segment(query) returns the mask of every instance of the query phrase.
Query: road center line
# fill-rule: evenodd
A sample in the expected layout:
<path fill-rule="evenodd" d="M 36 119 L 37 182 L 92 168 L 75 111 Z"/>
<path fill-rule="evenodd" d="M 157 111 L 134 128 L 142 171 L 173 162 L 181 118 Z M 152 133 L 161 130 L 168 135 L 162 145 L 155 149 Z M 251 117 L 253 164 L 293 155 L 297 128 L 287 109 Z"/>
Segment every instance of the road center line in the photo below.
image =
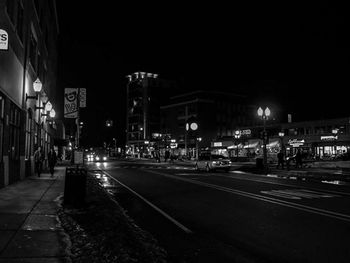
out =
<path fill-rule="evenodd" d="M 117 182 L 117 183 L 121 185 L 139 198 L 158 212 L 163 216 L 169 220 L 174 224 L 180 228 L 180 229 L 189 234 L 191 234 L 194 232 L 189 229 L 172 217 L 155 205 L 136 192 L 126 185 L 115 178 L 107 172 L 103 170 L 99 170 L 108 176 L 113 180 Z"/>
<path fill-rule="evenodd" d="M 218 190 L 251 198 L 258 200 L 276 204 L 287 207 L 289 207 L 304 211 L 311 213 L 322 215 L 328 217 L 334 218 L 345 221 L 350 222 L 350 215 L 335 212 L 317 208 L 299 204 L 287 201 L 269 197 L 256 194 L 225 187 L 199 181 L 186 178 L 182 178 L 177 176 L 172 175 L 155 171 L 148 170 L 147 172 L 178 180 L 206 187 Z"/>

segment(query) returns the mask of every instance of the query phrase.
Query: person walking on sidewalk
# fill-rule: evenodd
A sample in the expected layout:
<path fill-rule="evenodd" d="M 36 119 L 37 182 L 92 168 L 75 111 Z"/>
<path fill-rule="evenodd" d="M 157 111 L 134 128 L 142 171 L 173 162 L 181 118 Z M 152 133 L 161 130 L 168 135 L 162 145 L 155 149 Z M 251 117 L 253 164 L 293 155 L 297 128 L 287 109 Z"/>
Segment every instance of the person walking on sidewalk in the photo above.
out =
<path fill-rule="evenodd" d="M 295 156 L 295 158 L 296 168 L 300 168 L 298 167 L 302 168 L 302 154 L 300 149 L 299 148 Z"/>
<path fill-rule="evenodd" d="M 44 158 L 44 153 L 41 148 L 41 146 L 38 146 L 38 147 L 34 154 L 35 169 L 37 173 L 38 177 L 40 177 L 42 171 L 42 167 Z"/>
<path fill-rule="evenodd" d="M 277 155 L 278 162 L 277 167 L 278 170 L 281 164 L 282 169 L 284 169 L 284 155 L 282 150 L 280 150 L 280 151 Z"/>
<path fill-rule="evenodd" d="M 51 175 L 52 178 L 54 174 L 54 168 L 57 162 L 57 157 L 56 152 L 55 152 L 53 147 L 52 146 L 48 154 L 48 162 L 49 168 Z"/>

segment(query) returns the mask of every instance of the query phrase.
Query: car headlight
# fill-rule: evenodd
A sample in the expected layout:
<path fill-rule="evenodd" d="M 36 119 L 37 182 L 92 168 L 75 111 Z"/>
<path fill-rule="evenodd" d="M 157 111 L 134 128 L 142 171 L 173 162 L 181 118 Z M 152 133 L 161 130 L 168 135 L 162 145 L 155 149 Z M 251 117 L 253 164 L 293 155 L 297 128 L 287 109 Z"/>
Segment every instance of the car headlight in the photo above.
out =
<path fill-rule="evenodd" d="M 96 156 L 95 158 L 98 162 L 100 159 L 100 157 Z"/>
<path fill-rule="evenodd" d="M 215 161 L 211 162 L 214 164 L 217 164 L 217 162 Z"/>
<path fill-rule="evenodd" d="M 107 159 L 107 157 L 104 156 L 103 159 L 105 162 Z"/>

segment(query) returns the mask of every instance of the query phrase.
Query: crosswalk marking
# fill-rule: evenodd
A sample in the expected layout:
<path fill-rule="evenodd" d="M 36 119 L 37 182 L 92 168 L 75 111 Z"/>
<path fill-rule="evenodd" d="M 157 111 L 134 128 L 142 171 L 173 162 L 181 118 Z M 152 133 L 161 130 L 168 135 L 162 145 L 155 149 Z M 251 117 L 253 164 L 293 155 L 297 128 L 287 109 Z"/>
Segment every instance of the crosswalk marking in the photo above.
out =
<path fill-rule="evenodd" d="M 284 189 L 282 190 L 281 190 L 259 191 L 262 193 L 268 195 L 276 196 L 284 198 L 289 199 L 299 200 L 303 198 L 306 199 L 328 198 L 340 197 L 338 196 L 340 195 L 331 194 L 323 192 L 304 189 Z"/>

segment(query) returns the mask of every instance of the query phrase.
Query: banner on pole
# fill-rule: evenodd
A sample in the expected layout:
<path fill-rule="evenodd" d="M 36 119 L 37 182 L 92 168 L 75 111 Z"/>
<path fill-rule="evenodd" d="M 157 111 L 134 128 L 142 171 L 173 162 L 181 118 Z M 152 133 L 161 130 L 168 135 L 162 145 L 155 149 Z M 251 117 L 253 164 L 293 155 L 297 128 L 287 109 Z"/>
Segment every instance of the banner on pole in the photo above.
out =
<path fill-rule="evenodd" d="M 80 88 L 79 90 L 79 94 L 80 98 L 79 105 L 80 108 L 85 108 L 86 106 L 86 88 Z"/>
<path fill-rule="evenodd" d="M 78 116 L 78 89 L 76 88 L 65 88 L 64 105 L 64 117 L 67 118 L 77 118 Z"/>

